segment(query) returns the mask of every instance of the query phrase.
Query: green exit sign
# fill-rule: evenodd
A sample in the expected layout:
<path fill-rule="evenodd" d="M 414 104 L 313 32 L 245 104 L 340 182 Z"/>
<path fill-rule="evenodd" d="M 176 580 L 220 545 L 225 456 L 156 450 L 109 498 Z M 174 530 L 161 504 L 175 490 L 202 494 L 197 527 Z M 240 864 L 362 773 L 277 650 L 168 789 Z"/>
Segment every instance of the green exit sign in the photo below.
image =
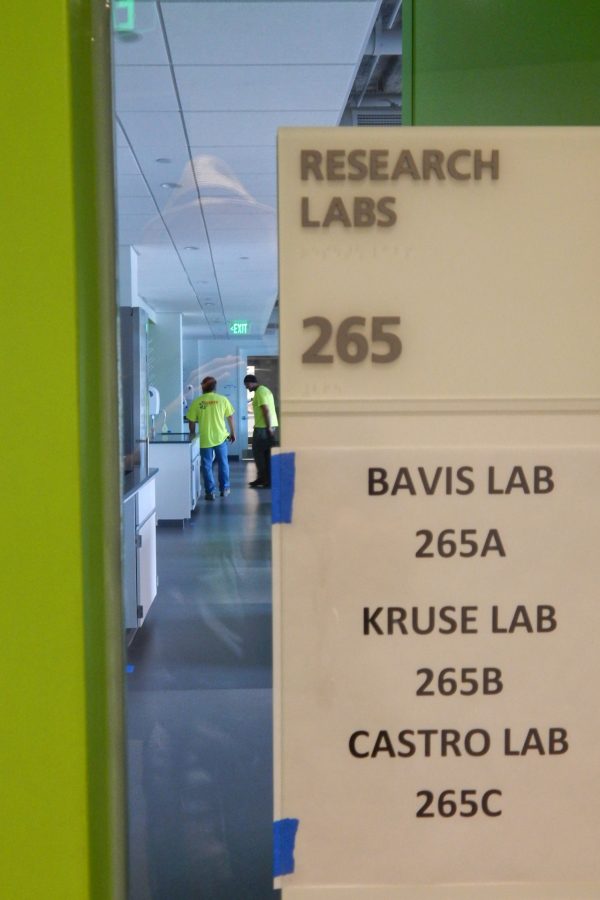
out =
<path fill-rule="evenodd" d="M 113 26 L 115 31 L 122 32 L 133 31 L 135 27 L 135 0 L 113 0 L 112 6 L 113 18 Z"/>
<path fill-rule="evenodd" d="M 229 323 L 229 332 L 233 335 L 246 335 L 250 333 L 250 322 L 243 320 L 238 320 Z"/>

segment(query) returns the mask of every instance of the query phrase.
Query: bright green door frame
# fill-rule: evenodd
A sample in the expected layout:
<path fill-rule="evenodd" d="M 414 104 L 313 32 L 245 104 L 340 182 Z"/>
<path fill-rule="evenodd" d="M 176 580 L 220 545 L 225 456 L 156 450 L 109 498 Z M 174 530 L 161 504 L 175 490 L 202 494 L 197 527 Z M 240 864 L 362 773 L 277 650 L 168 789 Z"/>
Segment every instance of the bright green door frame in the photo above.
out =
<path fill-rule="evenodd" d="M 0 894 L 17 900 L 116 900 L 124 896 L 123 663 L 120 605 L 120 563 L 113 239 L 113 206 L 108 9 L 100 0 L 56 0 L 39 4 L 10 3 L 3 8 L 2 100 L 3 139 L 0 150 L 4 173 L 1 224 L 3 315 L 0 358 L 4 429 L 1 467 L 2 527 L 0 680 L 2 684 Z"/>
<path fill-rule="evenodd" d="M 115 253 L 116 249 L 116 215 L 114 205 L 113 121 L 111 77 L 109 5 L 98 0 L 71 0 L 70 6 L 73 171 L 74 176 L 77 277 L 80 434 L 81 446 L 82 550 L 85 623 L 86 695 L 90 864 L 90 898 L 118 900 L 125 896 L 126 864 L 124 725 L 124 637 L 121 588 L 120 480 L 118 438 L 117 334 Z"/>

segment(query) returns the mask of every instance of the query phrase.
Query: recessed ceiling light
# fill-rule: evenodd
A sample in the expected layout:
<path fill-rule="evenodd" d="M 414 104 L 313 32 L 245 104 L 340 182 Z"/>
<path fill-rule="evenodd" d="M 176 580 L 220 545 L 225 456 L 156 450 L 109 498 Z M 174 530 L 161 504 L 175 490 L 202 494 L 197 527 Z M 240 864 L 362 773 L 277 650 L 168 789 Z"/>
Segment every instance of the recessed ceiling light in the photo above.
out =
<path fill-rule="evenodd" d="M 166 182 L 159 185 L 163 188 L 168 188 L 172 189 L 181 187 L 181 184 L 177 183 L 170 182 Z"/>
<path fill-rule="evenodd" d="M 247 256 L 240 256 L 240 259 L 243 260 L 247 260 L 250 258 Z"/>
<path fill-rule="evenodd" d="M 204 306 L 207 308 L 212 308 L 215 306 L 214 302 L 208 301 L 204 301 Z"/>
<path fill-rule="evenodd" d="M 171 158 L 162 157 L 155 160 L 156 163 L 164 164 L 167 164 L 171 162 Z"/>
<path fill-rule="evenodd" d="M 187 251 L 195 251 L 199 249 L 197 246 L 189 245 L 191 246 L 185 246 L 183 249 Z"/>

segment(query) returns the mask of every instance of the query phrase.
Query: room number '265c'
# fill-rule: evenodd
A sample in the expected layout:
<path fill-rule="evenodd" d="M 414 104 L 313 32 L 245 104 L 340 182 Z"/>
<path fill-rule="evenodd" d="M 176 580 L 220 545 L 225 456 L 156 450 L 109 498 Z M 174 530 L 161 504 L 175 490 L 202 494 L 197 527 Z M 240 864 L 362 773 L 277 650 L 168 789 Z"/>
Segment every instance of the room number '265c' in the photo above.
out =
<path fill-rule="evenodd" d="M 320 316 L 313 316 L 303 320 L 303 328 L 318 328 L 318 335 L 302 356 L 302 362 L 307 363 L 329 364 L 334 362 L 334 353 L 324 352 L 333 340 L 338 358 L 346 363 L 355 364 L 365 361 L 369 356 L 373 363 L 389 363 L 398 359 L 402 351 L 402 343 L 395 330 L 401 321 L 399 316 L 375 316 L 370 319 L 360 316 L 351 316 L 343 319 L 337 327 L 327 318 Z"/>

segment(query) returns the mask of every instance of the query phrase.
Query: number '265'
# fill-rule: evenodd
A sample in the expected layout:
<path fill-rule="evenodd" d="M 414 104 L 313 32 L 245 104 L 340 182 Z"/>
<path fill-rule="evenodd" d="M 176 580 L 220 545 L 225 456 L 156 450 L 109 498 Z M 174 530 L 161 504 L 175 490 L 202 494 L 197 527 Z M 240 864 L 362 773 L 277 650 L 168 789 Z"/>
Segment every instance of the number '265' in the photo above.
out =
<path fill-rule="evenodd" d="M 329 364 L 334 362 L 334 354 L 324 352 L 335 333 L 335 349 L 339 358 L 344 362 L 354 364 L 362 362 L 370 355 L 372 363 L 389 363 L 397 360 L 403 350 L 400 338 L 392 329 L 400 324 L 400 316 L 375 316 L 370 319 L 370 337 L 364 333 L 368 320 L 361 316 L 351 316 L 342 320 L 336 329 L 330 319 L 320 316 L 313 316 L 303 320 L 303 328 L 318 328 L 318 336 L 302 356 L 302 363 L 312 363 Z"/>

